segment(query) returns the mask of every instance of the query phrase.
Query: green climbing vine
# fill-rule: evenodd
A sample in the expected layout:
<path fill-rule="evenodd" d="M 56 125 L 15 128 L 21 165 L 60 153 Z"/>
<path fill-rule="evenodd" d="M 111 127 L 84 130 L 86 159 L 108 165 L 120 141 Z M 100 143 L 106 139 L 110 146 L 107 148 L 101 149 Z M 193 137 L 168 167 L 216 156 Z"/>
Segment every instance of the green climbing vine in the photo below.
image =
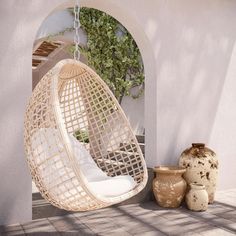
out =
<path fill-rule="evenodd" d="M 81 47 L 81 53 L 85 55 L 88 61 L 89 66 L 93 67 L 95 70 L 108 85 L 120 103 L 125 95 L 137 98 L 143 93 L 144 81 L 144 70 L 140 52 L 134 40 L 129 32 L 115 19 L 109 15 L 96 9 L 88 8 L 82 8 L 80 14 L 81 27 L 87 34 L 87 43 L 86 47 Z M 135 87 L 139 86 L 139 92 L 135 95 L 131 93 L 131 88 Z"/>
<path fill-rule="evenodd" d="M 143 94 L 144 88 L 144 68 L 140 52 L 132 36 L 116 19 L 105 13 L 96 9 L 84 7 L 80 9 L 80 17 L 81 27 L 87 34 L 87 46 L 80 46 L 80 51 L 87 59 L 88 65 L 94 69 L 107 84 L 120 103 L 124 96 L 130 96 L 134 98 L 138 98 Z M 64 34 L 65 32 L 73 30 L 73 28 L 67 28 L 67 29 L 57 34 L 58 35 Z M 71 46 L 69 50 L 72 54 L 75 47 Z M 135 88 L 136 94 L 132 93 L 134 86 Z M 73 8 L 69 10 L 73 15 Z"/>

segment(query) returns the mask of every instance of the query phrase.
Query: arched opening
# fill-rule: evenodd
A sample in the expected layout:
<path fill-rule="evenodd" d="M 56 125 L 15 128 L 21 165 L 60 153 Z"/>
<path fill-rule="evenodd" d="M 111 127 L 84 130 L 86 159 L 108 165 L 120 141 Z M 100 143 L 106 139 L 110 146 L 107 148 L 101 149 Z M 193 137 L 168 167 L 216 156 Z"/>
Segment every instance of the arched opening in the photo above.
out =
<path fill-rule="evenodd" d="M 104 0 L 81 0 L 81 7 L 95 8 L 106 13 L 110 15 L 122 24 L 130 33 L 134 39 L 140 51 L 142 58 L 144 67 L 145 79 L 145 94 L 152 94 L 156 96 L 146 96 L 144 103 L 144 116 L 145 138 L 145 158 L 148 166 L 153 166 L 153 160 L 156 158 L 157 148 L 156 142 L 157 138 L 156 128 L 157 124 L 157 120 L 156 113 L 152 111 L 154 111 L 157 106 L 156 88 L 157 86 L 155 58 L 151 43 L 144 30 L 140 24 L 137 20 L 135 15 L 132 15 L 125 5 L 119 5 L 118 3 Z M 59 5 L 54 9 L 50 12 L 48 12 L 47 16 L 51 15 L 53 12 L 57 12 L 74 6 L 74 1 L 71 0 Z M 41 24 L 42 24 L 47 17 L 45 17 Z"/>
<path fill-rule="evenodd" d="M 80 47 L 81 55 L 80 60 L 94 69 L 107 84 L 114 94 L 124 110 L 130 122 L 135 133 L 140 136 L 144 135 L 145 128 L 144 125 L 144 78 L 145 78 L 141 53 L 134 39 L 127 29 L 118 21 L 108 14 L 96 9 L 86 7 L 81 9 L 80 13 L 81 23 L 81 27 L 79 31 L 80 37 Z M 73 58 L 74 42 L 74 32 L 73 23 L 74 17 L 73 8 L 68 8 L 53 13 L 46 18 L 39 28 L 34 45 L 32 66 L 33 70 L 32 84 L 34 88 L 39 81 L 46 73 L 50 69 L 58 62 L 63 59 L 69 58 Z M 140 137 L 140 140 L 145 138 Z"/>
<path fill-rule="evenodd" d="M 149 80 L 154 77 L 154 67 L 152 64 L 154 60 L 151 60 L 153 54 L 148 52 L 151 52 L 148 41 L 144 34 L 139 29 L 136 24 L 134 20 L 126 19 L 125 20 L 124 19 L 125 13 L 121 11 L 122 12 L 114 17 L 117 19 L 129 30 L 129 28 L 131 29 L 130 33 L 131 33 L 135 40 L 140 50 L 145 70 L 145 78 L 149 78 Z M 99 5 L 99 7 L 94 6 L 92 3 L 94 1 L 88 1 L 83 4 L 87 7 L 91 7 L 96 8 L 105 12 L 113 16 L 107 7 L 107 3 Z M 65 55 L 58 56 L 56 60 L 44 68 L 44 70 L 39 76 L 38 74 L 38 79 L 43 76 L 44 73 L 50 69 L 57 61 L 58 60 L 62 59 L 65 57 L 69 57 L 69 54 Z M 68 7 L 73 7 L 73 5 L 71 4 L 64 4 L 56 9 L 53 13 L 56 12 L 60 12 L 58 11 L 64 10 Z M 42 45 L 44 46 L 48 46 L 49 50 L 54 46 L 56 49 L 62 45 L 52 45 L 48 44 L 50 45 Z M 66 41 L 67 40 L 63 41 L 67 44 L 70 44 L 71 42 L 70 40 Z M 142 115 L 144 116 L 144 100 L 143 103 L 143 108 Z M 147 87 L 151 88 L 150 87 L 150 85 L 146 86 L 145 90 L 147 91 Z M 143 128 L 144 126 L 144 117 L 143 118 Z M 124 22 L 119 20 L 119 19 L 121 19 L 125 21 Z M 52 50 L 52 52 L 51 56 L 54 55 Z M 155 100 L 152 104 L 152 105 L 155 104 Z M 127 25 L 123 23 L 125 22 L 128 24 Z M 145 110 L 148 111 L 147 107 Z M 41 41 L 39 39 L 39 41 L 37 43 Z M 37 67 L 37 63 L 36 61 L 36 65 Z M 34 87 L 35 83 L 33 83 Z M 117 8 L 116 11 L 114 12 L 117 12 Z M 108 7 L 111 8 L 111 6 Z M 134 36 L 137 35 L 137 37 Z M 34 51 L 36 51 L 35 48 Z M 36 47 L 37 49 L 37 44 Z M 155 116 L 154 119 L 155 121 Z M 147 123 L 147 118 L 146 121 Z M 147 130 L 146 133 L 147 135 Z"/>

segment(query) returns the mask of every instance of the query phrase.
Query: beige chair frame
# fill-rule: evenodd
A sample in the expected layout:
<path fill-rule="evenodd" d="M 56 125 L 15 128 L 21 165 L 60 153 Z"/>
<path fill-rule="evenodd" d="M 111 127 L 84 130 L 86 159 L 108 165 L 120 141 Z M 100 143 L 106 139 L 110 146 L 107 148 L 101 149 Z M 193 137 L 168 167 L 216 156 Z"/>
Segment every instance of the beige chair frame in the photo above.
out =
<path fill-rule="evenodd" d="M 30 170 L 33 180 L 43 197 L 53 205 L 57 207 L 71 211 L 84 211 L 97 209 L 121 202 L 137 194 L 145 187 L 147 180 L 147 170 L 143 155 L 135 136 L 127 119 L 122 109 L 114 96 L 108 87 L 100 77 L 90 68 L 86 65 L 78 61 L 71 59 L 66 59 L 61 61 L 43 77 L 34 90 L 27 107 L 25 118 L 24 140 L 27 159 Z M 73 135 L 77 132 L 80 134 L 80 141 L 90 153 L 99 168 L 110 176 L 125 175 L 131 175 L 137 183 L 136 187 L 127 193 L 114 197 L 105 197 L 101 195 L 97 195 L 88 186 L 88 181 L 80 169 L 78 161 L 73 152 L 68 134 Z M 46 141 L 44 140 L 42 145 L 49 150 L 53 149 L 51 156 L 43 149 L 39 154 L 33 143 L 39 129 L 49 128 L 57 130 L 57 134 L 53 135 L 51 139 Z M 89 138 L 89 144 L 85 139 L 82 134 L 86 134 Z"/>

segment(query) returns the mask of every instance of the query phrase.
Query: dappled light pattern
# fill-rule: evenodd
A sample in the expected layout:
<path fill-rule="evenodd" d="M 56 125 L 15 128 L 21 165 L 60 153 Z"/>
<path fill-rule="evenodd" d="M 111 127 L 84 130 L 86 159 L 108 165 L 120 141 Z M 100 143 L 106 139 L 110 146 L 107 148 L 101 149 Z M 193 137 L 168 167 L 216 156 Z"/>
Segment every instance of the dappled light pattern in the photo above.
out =
<path fill-rule="evenodd" d="M 17 235 L 32 234 L 53 235 L 76 235 L 125 236 L 137 235 L 141 236 L 145 235 L 150 236 L 180 235 L 203 236 L 216 236 L 221 235 L 232 236 L 236 234 L 236 217 L 235 213 L 236 209 L 236 189 L 233 189 L 217 193 L 216 202 L 210 205 L 206 212 L 195 212 L 187 210 L 185 206 L 175 209 L 160 208 L 155 202 L 150 202 L 120 206 L 115 206 L 94 211 L 69 214 L 65 216 L 56 216 L 32 221 L 27 223 L 4 227 L 0 228 L 0 232 L 10 232 L 9 235 L 13 232 Z M 37 199 L 37 203 L 32 205 L 39 208 L 39 204 L 44 207 L 49 204 L 42 200 L 39 203 Z M 54 211 L 51 207 L 47 210 Z"/>

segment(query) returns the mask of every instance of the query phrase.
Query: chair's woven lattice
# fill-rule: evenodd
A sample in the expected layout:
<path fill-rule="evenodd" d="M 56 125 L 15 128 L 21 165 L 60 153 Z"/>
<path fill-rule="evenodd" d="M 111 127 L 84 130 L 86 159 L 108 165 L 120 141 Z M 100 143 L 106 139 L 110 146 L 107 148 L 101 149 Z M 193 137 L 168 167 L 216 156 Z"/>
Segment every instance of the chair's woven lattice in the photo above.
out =
<path fill-rule="evenodd" d="M 147 181 L 147 171 L 143 156 L 135 137 L 125 116 L 120 106 L 109 89 L 99 76 L 92 70 L 82 63 L 69 59 L 60 62 L 50 71 L 45 75 L 36 87 L 29 102 L 26 113 L 25 122 L 25 145 L 28 162 L 33 179 L 41 194 L 50 202 L 57 207 L 72 211 L 96 209 L 120 202 L 131 197 L 141 191 L 144 187 Z M 90 153 L 99 167 L 110 176 L 123 175 L 129 175 L 133 177 L 138 184 L 134 189 L 129 192 L 118 197 L 108 198 L 101 196 L 96 196 L 91 189 L 88 188 L 87 181 L 82 172 L 70 145 L 68 134 L 79 134 L 78 138 Z M 36 133 L 43 128 L 49 128 L 54 132 L 51 139 L 42 139 L 36 142 Z M 46 150 L 37 148 L 37 145 L 46 146 Z"/>

